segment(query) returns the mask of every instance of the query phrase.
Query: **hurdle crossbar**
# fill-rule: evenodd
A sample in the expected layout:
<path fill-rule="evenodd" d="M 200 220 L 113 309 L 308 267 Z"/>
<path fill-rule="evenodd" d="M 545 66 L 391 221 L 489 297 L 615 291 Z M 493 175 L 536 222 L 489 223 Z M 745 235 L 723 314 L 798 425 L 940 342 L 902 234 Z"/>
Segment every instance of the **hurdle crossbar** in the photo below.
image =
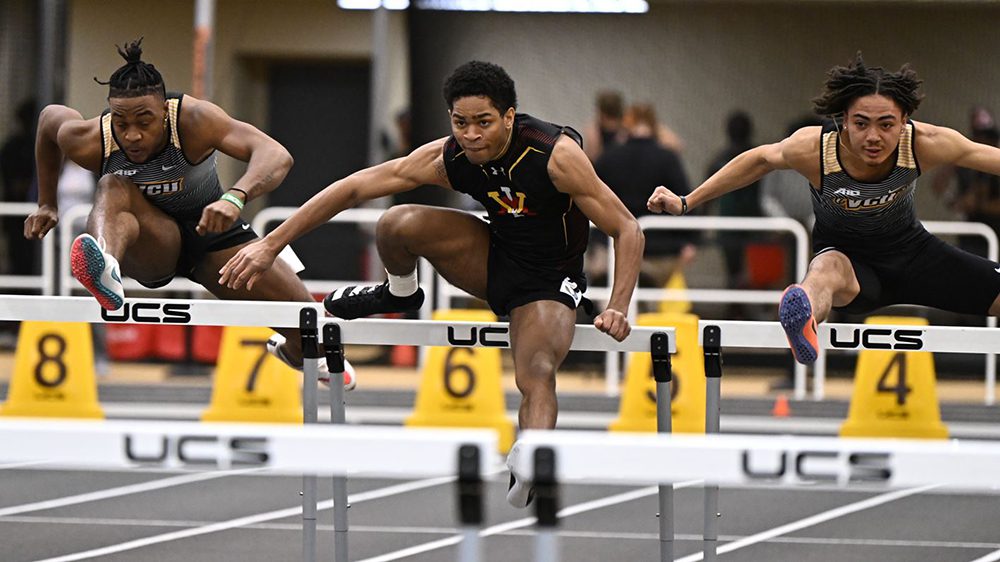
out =
<path fill-rule="evenodd" d="M 1000 332 L 994 328 L 976 327 L 828 323 L 819 325 L 817 330 L 819 345 L 828 350 L 882 350 L 993 354 L 1000 350 Z M 701 329 L 709 325 L 720 326 L 723 347 L 788 348 L 787 340 L 779 322 L 727 321 L 703 320 L 699 323 Z"/>
<path fill-rule="evenodd" d="M 304 308 L 316 308 L 321 324 L 334 322 L 341 325 L 343 344 L 443 346 L 510 348 L 509 324 L 500 322 L 476 322 L 374 319 L 343 320 L 323 317 L 325 313 L 321 304 L 314 303 L 189 299 L 127 299 L 124 306 L 116 311 L 105 311 L 92 297 L 42 297 L 5 295 L 0 301 L 0 320 L 70 322 L 237 326 L 268 326 L 274 328 L 298 328 L 300 324 L 299 313 Z M 633 327 L 630 335 L 621 343 L 591 326 L 577 325 L 571 350 L 600 351 L 649 351 L 650 336 L 658 332 L 668 333 L 671 353 L 676 352 L 674 328 Z"/>
<path fill-rule="evenodd" d="M 113 470 L 147 467 L 184 470 L 223 470 L 237 468 L 259 468 L 269 473 L 296 475 L 307 474 L 399 478 L 454 476 L 457 472 L 459 448 L 467 444 L 479 450 L 481 474 L 499 463 L 497 452 L 498 437 L 495 431 L 472 429 L 425 429 L 392 427 L 224 423 L 57 420 L 11 418 L 0 421 L 0 462 L 44 462 L 49 467 L 81 468 Z"/>
<path fill-rule="evenodd" d="M 530 475 L 531 467 L 527 461 L 538 447 L 550 447 L 556 452 L 557 477 L 562 484 L 584 481 L 614 484 L 641 485 L 697 479 L 724 485 L 780 484 L 785 485 L 827 483 L 832 485 L 886 488 L 939 485 L 944 489 L 987 491 L 1000 491 L 1000 442 L 863 439 L 816 437 L 733 435 L 709 435 L 611 434 L 604 432 L 531 431 L 524 431 L 519 438 L 523 452 L 514 468 Z"/>

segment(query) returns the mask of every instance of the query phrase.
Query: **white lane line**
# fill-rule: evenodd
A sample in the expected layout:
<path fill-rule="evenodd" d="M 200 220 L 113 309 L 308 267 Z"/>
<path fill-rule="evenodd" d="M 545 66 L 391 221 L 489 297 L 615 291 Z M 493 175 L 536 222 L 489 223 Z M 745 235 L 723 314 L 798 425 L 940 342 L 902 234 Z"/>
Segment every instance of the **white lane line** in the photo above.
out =
<path fill-rule="evenodd" d="M 0 464 L 0 470 L 11 469 L 15 469 L 25 467 L 42 465 L 48 463 L 48 461 L 25 461 L 23 462 L 17 462 L 4 464 Z"/>
<path fill-rule="evenodd" d="M 241 469 L 241 470 L 188 474 L 102 490 L 71 496 L 36 502 L 3 508 L 0 508 L 0 517 L 3 517 L 35 511 L 63 507 L 140 493 L 207 480 L 242 474 L 254 469 Z"/>
<path fill-rule="evenodd" d="M 813 537 L 776 537 L 768 542 L 782 544 L 896 547 L 901 546 L 927 548 L 965 549 L 1000 549 L 1000 542 L 981 542 L 924 540 L 868 539 Z M 212 524 L 208 521 L 174 520 L 144 520 L 109 518 L 27 516 L 12 516 L 3 519 L 0 523 L 17 523 L 51 525 L 89 525 L 123 527 L 191 527 Z M 449 535 L 460 533 L 461 529 L 453 527 L 350 525 L 350 533 L 391 533 L 404 534 Z M 559 538 L 582 539 L 652 541 L 659 540 L 659 534 L 644 532 L 616 532 L 560 530 L 555 533 Z M 301 533 L 301 523 L 262 523 L 245 527 L 247 529 L 287 531 Z M 675 534 L 675 541 L 702 541 L 702 534 Z M 512 536 L 534 536 L 536 532 L 530 529 L 515 529 L 501 534 Z M 719 535 L 719 541 L 735 541 L 745 537 L 737 535 Z M 319 531 L 335 531 L 334 526 L 329 524 L 316 525 Z"/>
<path fill-rule="evenodd" d="M 976 559 L 971 562 L 995 562 L 1000 561 L 1000 550 L 995 551 L 985 556 Z"/>
<path fill-rule="evenodd" d="M 895 491 L 836 508 L 784 525 L 767 530 L 717 547 L 717 554 L 724 554 L 774 538 L 828 521 L 921 493 L 939 487 L 939 485 L 928 485 L 920 487 Z M 703 560 L 703 553 L 699 552 L 676 560 L 674 562 L 695 562 Z"/>
<path fill-rule="evenodd" d="M 81 552 L 40 560 L 35 562 L 72 562 L 136 549 L 156 544 L 208 534 L 240 527 L 244 527 L 277 519 L 301 515 L 302 507 L 298 506 L 215 523 L 194 528 L 171 532 Z M 348 496 L 348 503 L 354 504 L 435 486 L 455 481 L 455 477 L 443 477 L 410 482 Z M 317 511 L 333 508 L 333 499 L 317 503 Z"/>
<path fill-rule="evenodd" d="M 656 494 L 658 490 L 657 486 L 652 486 L 579 504 L 559 510 L 558 517 L 562 518 L 606 507 L 639 499 Z M 462 535 L 457 535 L 362 560 L 358 562 L 388 562 L 455 545 L 462 541 Z M 479 537 L 486 537 L 505 533 L 532 525 L 536 522 L 536 517 L 527 517 L 492 526 L 478 532 Z M 702 484 L 702 479 L 674 484 L 675 489 Z"/>

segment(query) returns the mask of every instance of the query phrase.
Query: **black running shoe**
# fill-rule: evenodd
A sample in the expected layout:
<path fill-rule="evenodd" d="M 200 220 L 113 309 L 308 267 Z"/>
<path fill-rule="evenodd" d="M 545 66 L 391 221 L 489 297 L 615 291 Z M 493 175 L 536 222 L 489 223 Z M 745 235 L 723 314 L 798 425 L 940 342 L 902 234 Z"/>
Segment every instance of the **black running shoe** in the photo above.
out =
<path fill-rule="evenodd" d="M 351 319 L 369 316 L 377 314 L 412 311 L 420 308 L 424 300 L 424 293 L 420 287 L 413 295 L 405 297 L 398 297 L 391 294 L 388 288 L 388 280 L 379 285 L 343 287 L 332 292 L 324 300 L 324 307 L 330 314 L 343 319 Z"/>

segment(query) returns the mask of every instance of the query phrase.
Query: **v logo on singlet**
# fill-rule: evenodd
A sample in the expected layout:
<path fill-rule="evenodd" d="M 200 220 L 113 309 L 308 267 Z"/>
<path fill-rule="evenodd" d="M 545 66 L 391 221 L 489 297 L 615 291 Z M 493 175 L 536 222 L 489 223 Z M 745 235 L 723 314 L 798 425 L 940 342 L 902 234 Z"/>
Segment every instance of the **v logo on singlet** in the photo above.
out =
<path fill-rule="evenodd" d="M 504 214 L 516 217 L 529 216 L 536 214 L 525 208 L 525 204 L 526 194 L 522 192 L 512 192 L 509 187 L 501 187 L 503 194 L 497 191 L 488 192 L 489 197 L 496 201 L 501 207 L 498 214 L 504 215 Z"/>

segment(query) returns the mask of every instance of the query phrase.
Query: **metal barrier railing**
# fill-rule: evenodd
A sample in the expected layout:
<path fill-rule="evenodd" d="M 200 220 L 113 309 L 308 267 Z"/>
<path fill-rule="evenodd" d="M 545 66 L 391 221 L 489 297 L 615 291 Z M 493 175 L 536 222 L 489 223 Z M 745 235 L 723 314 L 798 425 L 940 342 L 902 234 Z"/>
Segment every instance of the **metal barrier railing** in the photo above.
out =
<path fill-rule="evenodd" d="M 19 275 L 0 275 L 0 287 L 14 289 L 35 289 L 48 296 L 55 294 L 55 284 L 56 276 L 55 271 L 56 261 L 55 240 L 53 236 L 45 236 L 41 242 L 42 247 L 41 258 L 41 274 Z M 0 204 L 0 216 L 9 217 L 27 217 L 38 209 L 38 205 L 34 203 L 20 202 L 5 202 Z"/>

